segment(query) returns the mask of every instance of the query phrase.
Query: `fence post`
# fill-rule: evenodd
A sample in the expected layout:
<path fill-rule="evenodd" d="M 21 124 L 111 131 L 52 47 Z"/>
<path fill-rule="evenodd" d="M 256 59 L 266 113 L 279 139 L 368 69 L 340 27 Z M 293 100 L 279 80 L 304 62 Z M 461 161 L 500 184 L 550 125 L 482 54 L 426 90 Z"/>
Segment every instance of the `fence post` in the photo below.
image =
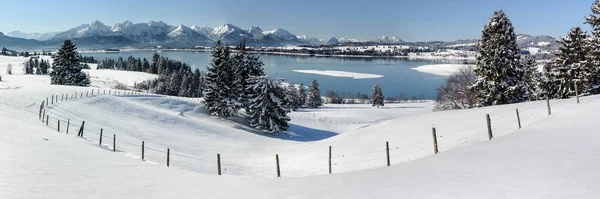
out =
<path fill-rule="evenodd" d="M 332 146 L 329 146 L 329 174 L 332 174 Z"/>
<path fill-rule="evenodd" d="M 142 141 L 142 157 L 141 155 L 142 160 L 144 160 L 145 152 L 145 143 L 146 142 Z"/>
<path fill-rule="evenodd" d="M 437 138 L 436 129 L 434 126 L 432 129 L 433 140 L 434 144 L 434 152 L 435 154 L 439 153 L 438 146 Z"/>
<path fill-rule="evenodd" d="M 220 154 L 217 154 L 217 158 L 218 170 L 218 175 L 221 175 L 222 171 L 221 173 L 221 167 Z"/>
<path fill-rule="evenodd" d="M 94 94 L 94 89 L 92 89 L 91 92 L 91 96 L 95 95 Z"/>
<path fill-rule="evenodd" d="M 281 176 L 280 173 L 281 175 L 280 170 L 279 157 L 277 153 L 275 157 L 276 159 L 276 163 L 277 173 L 277 177 L 280 177 Z"/>
<path fill-rule="evenodd" d="M 54 95 L 52 95 L 51 100 L 51 104 L 55 103 L 54 102 Z"/>
<path fill-rule="evenodd" d="M 83 93 L 80 93 L 80 98 L 83 98 Z"/>
<path fill-rule="evenodd" d="M 546 96 L 547 108 L 548 112 L 548 116 L 552 115 L 551 114 L 551 107 L 549 102 L 549 98 L 547 94 Z"/>
<path fill-rule="evenodd" d="M 46 98 L 46 103 L 44 103 L 48 106 L 51 104 L 47 103 L 49 101 L 47 96 Z"/>
<path fill-rule="evenodd" d="M 61 94 L 61 102 L 64 101 L 64 94 Z"/>
<path fill-rule="evenodd" d="M 113 152 L 116 152 L 116 134 L 113 134 Z"/>
<path fill-rule="evenodd" d="M 576 94 L 577 104 L 581 103 L 580 102 L 579 99 L 578 90 L 577 81 L 574 80 L 575 90 Z"/>
<path fill-rule="evenodd" d="M 82 124 L 78 133 L 79 138 L 80 137 L 83 137 L 84 128 L 85 122 L 86 121 L 82 121 Z"/>
<path fill-rule="evenodd" d="M 77 99 L 77 92 L 75 92 L 74 98 Z"/>
<path fill-rule="evenodd" d="M 44 107 L 44 102 L 43 100 L 40 106 L 39 116 L 39 120 L 42 120 L 42 111 Z"/>
<path fill-rule="evenodd" d="M 99 145 L 102 145 L 103 129 L 101 128 L 99 141 Z"/>
<path fill-rule="evenodd" d="M 389 141 L 386 141 L 386 149 L 387 163 L 388 168 L 391 164 L 390 163 L 389 147 Z"/>
<path fill-rule="evenodd" d="M 518 108 L 517 107 L 516 112 L 518 122 L 518 126 L 520 130 L 522 128 L 521 123 L 520 116 Z"/>
<path fill-rule="evenodd" d="M 46 115 L 46 126 L 50 125 L 49 124 L 49 115 Z"/>
<path fill-rule="evenodd" d="M 57 130 L 59 133 L 60 131 L 60 119 L 56 120 L 58 121 Z"/>
<path fill-rule="evenodd" d="M 170 148 L 168 148 L 167 151 L 167 167 L 171 166 L 170 165 Z"/>
<path fill-rule="evenodd" d="M 488 132 L 489 140 L 492 140 L 493 136 L 492 130 L 491 123 L 490 115 L 488 114 L 486 114 L 486 118 L 487 122 Z"/>
<path fill-rule="evenodd" d="M 67 127 L 66 132 L 67 135 L 69 132 L 70 123 L 70 119 L 68 119 Z"/>
<path fill-rule="evenodd" d="M 90 96 L 89 95 L 89 91 L 86 91 L 86 97 Z"/>

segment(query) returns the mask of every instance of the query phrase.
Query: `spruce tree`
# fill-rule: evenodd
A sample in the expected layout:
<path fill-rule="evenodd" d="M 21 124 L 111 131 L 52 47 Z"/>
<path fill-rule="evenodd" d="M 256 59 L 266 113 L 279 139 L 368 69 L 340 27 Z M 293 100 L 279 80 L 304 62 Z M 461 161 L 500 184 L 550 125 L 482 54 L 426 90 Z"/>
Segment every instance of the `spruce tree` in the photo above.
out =
<path fill-rule="evenodd" d="M 252 77 L 250 81 L 254 83 L 246 88 L 252 93 L 249 102 L 249 125 L 252 127 L 268 133 L 276 133 L 287 130 L 289 127 L 288 122 L 291 119 L 286 115 L 287 111 L 284 107 L 284 99 L 285 97 L 284 90 L 280 85 L 280 80 L 273 80 L 266 76 L 262 76 L 260 77 Z"/>
<path fill-rule="evenodd" d="M 66 40 L 62 46 L 59 50 L 54 60 L 52 68 L 54 70 L 50 73 L 51 79 L 51 84 L 63 85 L 84 86 L 89 86 L 90 81 L 87 75 L 82 70 L 78 58 L 77 48 L 70 40 Z"/>
<path fill-rule="evenodd" d="M 527 96 L 529 100 L 535 100 L 540 99 L 539 93 L 540 75 L 537 68 L 537 64 L 536 60 L 529 56 L 525 57 L 524 56 L 522 63 L 524 71 L 524 75 L 523 80 L 524 80 L 527 92 Z"/>
<path fill-rule="evenodd" d="M 373 107 L 377 106 L 379 108 L 380 106 L 384 106 L 384 97 L 380 86 L 379 85 L 375 85 L 373 88 L 372 95 L 372 105 Z"/>
<path fill-rule="evenodd" d="M 206 87 L 204 93 L 205 107 L 215 116 L 228 117 L 233 115 L 236 111 L 237 100 L 235 98 L 237 94 L 232 88 L 234 88 L 232 84 L 234 80 L 230 72 L 230 54 L 228 46 L 223 47 L 220 41 L 218 41 L 212 51 L 211 59 L 208 68 L 207 66 Z"/>
<path fill-rule="evenodd" d="M 588 34 L 579 27 L 574 27 L 568 34 L 559 41 L 560 44 L 559 51 L 554 59 L 550 69 L 549 75 L 552 76 L 554 93 L 554 98 L 567 98 L 575 96 L 575 83 L 577 83 L 580 95 L 587 95 L 591 93 L 590 74 L 591 67 L 588 61 L 588 51 L 587 46 L 588 38 Z"/>
<path fill-rule="evenodd" d="M 298 102 L 296 102 L 299 107 L 300 108 L 304 107 L 304 106 L 306 102 L 307 96 L 307 92 L 306 88 L 302 82 L 298 88 L 298 92 L 297 97 L 298 95 L 297 101 Z"/>
<path fill-rule="evenodd" d="M 590 16 L 586 17 L 586 24 L 590 24 L 593 30 L 592 35 L 593 36 L 588 44 L 588 49 L 590 53 L 589 61 L 590 63 L 589 67 L 589 72 L 588 76 L 590 77 L 589 82 L 589 94 L 600 94 L 600 0 L 596 0 L 591 7 L 591 12 Z"/>
<path fill-rule="evenodd" d="M 475 72 L 478 78 L 475 83 L 471 88 L 477 93 L 478 102 L 478 106 L 486 106 L 516 103 L 526 100 L 527 92 L 523 80 L 524 71 L 520 63 L 520 51 L 517 45 L 513 25 L 502 10 L 500 11 L 495 11 L 493 16 L 489 20 L 482 31 L 482 37 L 478 44 L 478 50 Z"/>
<path fill-rule="evenodd" d="M 298 94 L 299 94 L 295 84 L 291 83 L 285 88 L 285 102 L 286 108 L 290 110 L 295 111 L 300 107 L 300 104 L 298 102 L 298 98 L 299 98 Z"/>
<path fill-rule="evenodd" d="M 306 107 L 311 108 L 317 108 L 323 105 L 323 104 L 320 93 L 319 85 L 317 81 L 315 80 L 314 79 L 311 83 L 310 87 L 309 85 L 308 95 L 306 101 Z"/>

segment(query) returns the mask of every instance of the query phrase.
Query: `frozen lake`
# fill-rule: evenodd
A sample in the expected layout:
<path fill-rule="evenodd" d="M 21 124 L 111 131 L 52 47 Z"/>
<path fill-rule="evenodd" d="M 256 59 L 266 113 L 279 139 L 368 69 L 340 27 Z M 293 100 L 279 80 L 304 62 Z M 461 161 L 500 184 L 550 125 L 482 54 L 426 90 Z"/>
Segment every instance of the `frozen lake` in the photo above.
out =
<path fill-rule="evenodd" d="M 264 63 L 266 72 L 272 77 L 286 78 L 286 82 L 308 85 L 314 78 L 319 82 L 322 93 L 328 90 L 340 92 L 365 93 L 370 95 L 374 84 L 380 84 L 385 96 L 397 96 L 401 93 L 408 97 L 423 95 L 430 99 L 435 97 L 437 87 L 444 83 L 446 77 L 417 71 L 411 69 L 422 65 L 456 63 L 462 63 L 462 61 L 414 60 L 410 60 L 403 58 L 375 58 L 331 57 L 299 56 L 262 54 L 261 59 Z M 163 51 L 159 55 L 187 63 L 193 67 L 205 71 L 210 58 L 210 52 L 168 51 Z M 150 61 L 155 51 L 135 51 L 131 52 L 107 53 L 82 53 L 82 55 L 93 56 L 97 59 L 125 57 L 131 56 L 135 57 L 146 58 Z"/>

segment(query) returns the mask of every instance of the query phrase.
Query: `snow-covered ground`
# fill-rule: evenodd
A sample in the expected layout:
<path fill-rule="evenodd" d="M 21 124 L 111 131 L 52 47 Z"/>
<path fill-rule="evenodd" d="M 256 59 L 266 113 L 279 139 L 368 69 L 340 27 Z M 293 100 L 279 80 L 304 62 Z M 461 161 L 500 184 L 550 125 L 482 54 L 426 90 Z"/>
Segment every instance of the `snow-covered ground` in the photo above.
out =
<path fill-rule="evenodd" d="M 0 198 L 107 198 L 122 197 L 145 198 L 282 198 L 399 198 L 597 198 L 600 172 L 595 165 L 600 164 L 600 147 L 594 142 L 600 138 L 591 122 L 599 117 L 600 96 L 584 97 L 578 105 L 574 99 L 551 100 L 553 116 L 547 116 L 546 104 L 542 101 L 457 111 L 431 112 L 433 103 L 387 104 L 383 109 L 363 105 L 329 105 L 315 110 L 307 109 L 292 113 L 291 130 L 276 136 L 268 136 L 246 127 L 241 119 L 223 120 L 208 116 L 200 100 L 150 95 L 113 95 L 97 95 L 110 87 L 92 83 L 93 89 L 50 85 L 48 76 L 24 75 L 4 75 L 4 57 L 0 57 L 0 71 L 4 81 L 0 83 Z M 46 110 L 51 119 L 47 127 L 38 120 L 39 105 L 43 99 L 52 95 L 85 93 L 95 89 L 96 95 L 51 104 Z M 143 79 L 140 74 L 132 73 L 126 75 L 119 71 L 103 71 L 117 81 L 123 78 Z M 485 114 L 491 115 L 494 140 L 488 141 Z M 440 154 L 434 155 L 431 127 L 436 127 Z M 82 120 L 86 120 L 83 140 L 74 136 Z M 216 154 L 221 155 L 224 176 L 217 176 Z M 282 178 L 276 178 L 275 154 L 279 155 Z M 328 146 L 332 146 L 332 175 L 328 175 Z M 389 142 L 391 167 L 386 167 L 385 141 Z M 523 129 L 518 129 L 515 111 L 519 108 Z M 142 139 L 146 148 L 146 161 L 140 161 Z M 117 136 L 117 152 L 112 152 L 112 134 Z M 170 168 L 165 167 L 167 147 L 170 149 Z M 104 134 L 103 146 L 98 146 L 100 127 Z M 69 118 L 71 126 L 67 136 L 65 122 Z M 58 119 L 62 120 L 61 131 L 57 131 Z"/>
<path fill-rule="evenodd" d="M 313 74 L 324 75 L 328 76 L 341 77 L 346 77 L 356 79 L 365 79 L 378 78 L 382 78 L 383 76 L 384 75 L 374 74 L 360 73 L 343 71 L 331 70 L 292 70 L 295 72 Z"/>
<path fill-rule="evenodd" d="M 450 76 L 461 68 L 467 67 L 473 65 L 457 64 L 436 64 L 432 65 L 425 65 L 413 68 L 411 69 L 426 73 L 429 73 L 437 75 L 446 76 Z"/>

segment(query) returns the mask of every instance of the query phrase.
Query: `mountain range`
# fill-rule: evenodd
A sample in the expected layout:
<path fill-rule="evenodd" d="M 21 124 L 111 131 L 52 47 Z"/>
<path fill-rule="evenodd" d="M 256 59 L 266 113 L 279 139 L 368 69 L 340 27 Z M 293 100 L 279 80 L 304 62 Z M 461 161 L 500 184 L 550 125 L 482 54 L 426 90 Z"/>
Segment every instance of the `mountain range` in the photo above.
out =
<path fill-rule="evenodd" d="M 278 28 L 271 30 L 263 30 L 257 26 L 253 26 L 247 29 L 243 29 L 231 24 L 224 24 L 215 28 L 204 26 L 195 26 L 190 27 L 183 25 L 173 26 L 160 21 L 159 22 L 151 21 L 147 23 L 134 23 L 128 20 L 113 26 L 108 26 L 97 20 L 87 24 L 83 24 L 62 32 L 42 33 L 26 33 L 18 31 L 9 32 L 1 37 L 11 37 L 12 42 L 0 43 L 0 45 L 7 45 L 7 47 L 15 47 L 19 48 L 19 46 L 10 46 L 6 44 L 15 44 L 26 41 L 21 39 L 28 39 L 26 46 L 34 46 L 35 41 L 38 41 L 37 46 L 42 46 L 50 45 L 59 41 L 67 39 L 78 41 L 78 46 L 83 47 L 154 47 L 158 46 L 178 48 L 183 48 L 199 46 L 210 46 L 220 39 L 224 43 L 228 43 L 232 46 L 244 41 L 250 46 L 267 46 L 265 47 L 292 45 L 329 45 L 350 42 L 360 42 L 356 39 L 343 39 L 339 40 L 334 37 L 327 40 L 314 38 L 304 35 L 298 36 L 282 28 Z M 402 43 L 403 41 L 394 37 L 389 37 L 385 36 L 380 39 L 371 41 L 390 44 Z M 4 38 L 5 41 L 10 39 Z M 100 38 L 100 42 L 94 43 L 99 40 Z"/>
<path fill-rule="evenodd" d="M 298 36 L 282 28 L 278 28 L 271 30 L 263 30 L 257 26 L 253 26 L 247 29 L 243 29 L 231 24 L 224 24 L 215 28 L 204 26 L 195 26 L 190 27 L 183 25 L 176 26 L 167 24 L 161 21 L 152 21 L 145 23 L 134 23 L 129 20 L 109 26 L 97 20 L 87 24 L 83 24 L 65 31 L 50 33 L 25 33 L 18 31 L 9 32 L 5 34 L 0 33 L 0 46 L 16 49 L 47 48 L 55 48 L 67 39 L 71 39 L 81 48 L 119 48 L 123 47 L 144 48 L 161 46 L 165 48 L 187 48 L 199 46 L 210 46 L 219 40 L 234 46 L 244 41 L 248 46 L 256 46 L 273 47 L 289 45 L 308 45 L 312 46 L 329 45 L 337 45 L 346 43 L 391 44 L 412 44 L 396 37 L 384 36 L 378 39 L 366 40 L 339 38 L 320 39 L 304 35 Z M 556 39 L 546 36 L 518 35 L 518 45 L 523 48 L 531 47 L 552 48 L 556 47 Z M 446 44 L 464 44 L 471 43 L 475 40 L 461 40 L 453 42 L 442 42 Z"/>

